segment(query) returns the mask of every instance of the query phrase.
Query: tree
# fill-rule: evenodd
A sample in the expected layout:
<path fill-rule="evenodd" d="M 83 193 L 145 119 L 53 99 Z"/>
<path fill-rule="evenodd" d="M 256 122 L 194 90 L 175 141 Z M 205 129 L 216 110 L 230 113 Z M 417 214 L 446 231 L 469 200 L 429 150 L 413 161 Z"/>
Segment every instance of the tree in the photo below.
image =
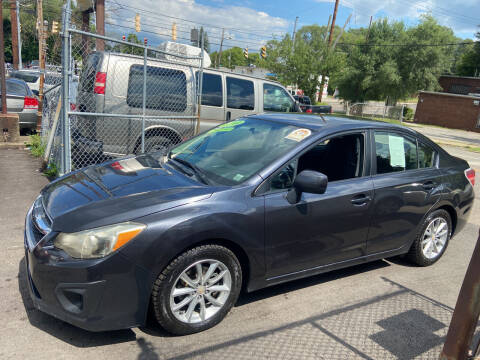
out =
<path fill-rule="evenodd" d="M 334 81 L 340 91 L 340 96 L 345 99 L 356 102 L 363 102 L 369 100 L 385 100 L 387 104 L 396 104 L 397 100 L 408 96 L 422 90 L 435 90 L 439 88 L 438 79 L 441 74 L 450 72 L 454 61 L 454 48 L 450 46 L 426 46 L 421 44 L 450 44 L 458 41 L 450 28 L 439 25 L 433 17 L 427 15 L 423 17 L 418 25 L 407 29 L 402 22 L 389 22 L 385 19 L 372 23 L 367 44 L 364 37 L 357 37 L 353 45 L 341 45 L 340 48 L 348 54 L 346 58 L 346 66 L 337 73 Z M 403 46 L 392 46 L 392 44 L 400 44 Z"/>
<path fill-rule="evenodd" d="M 476 35 L 477 41 L 475 42 L 471 41 L 471 43 L 463 46 L 463 51 L 456 65 L 456 74 L 463 76 L 480 76 L 480 31 Z"/>
<path fill-rule="evenodd" d="M 212 63 L 212 67 L 224 66 L 232 69 L 236 66 L 247 66 L 249 63 L 249 59 L 246 59 L 243 54 L 243 49 L 239 47 L 233 47 L 233 48 L 222 50 L 222 58 L 220 63 L 219 55 L 217 51 L 211 53 L 210 56 Z"/>
<path fill-rule="evenodd" d="M 295 45 L 288 34 L 281 40 L 272 40 L 267 43 L 267 52 L 266 67 L 277 74 L 279 81 L 286 85 L 296 84 L 313 100 L 320 85 L 319 77 L 330 72 L 336 72 L 341 63 L 341 55 L 330 50 L 326 41 L 328 34 L 326 26 L 311 25 L 302 27 L 296 34 Z M 340 32 L 339 28 L 335 28 L 335 32 Z"/>

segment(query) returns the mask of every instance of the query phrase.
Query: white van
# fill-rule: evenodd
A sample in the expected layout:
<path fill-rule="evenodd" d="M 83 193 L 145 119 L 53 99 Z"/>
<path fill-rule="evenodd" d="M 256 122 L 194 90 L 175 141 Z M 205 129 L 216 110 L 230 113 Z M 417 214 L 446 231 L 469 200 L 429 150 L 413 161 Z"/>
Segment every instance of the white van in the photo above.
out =
<path fill-rule="evenodd" d="M 196 119 L 187 118 L 197 114 L 195 94 L 198 71 L 197 67 L 148 58 L 147 63 L 145 139 L 145 151 L 150 151 L 163 149 L 224 122 L 246 115 L 268 111 L 285 112 L 298 112 L 299 108 L 294 99 L 282 85 L 274 81 L 207 68 L 203 70 L 202 95 L 199 124 Z M 105 117 L 91 115 L 79 116 L 75 122 L 75 133 L 90 139 L 101 146 L 104 154 L 116 156 L 140 152 L 142 128 L 144 59 L 140 56 L 105 52 L 95 52 L 90 54 L 80 77 L 76 108 L 78 112 L 118 115 Z M 169 117 L 156 119 L 156 116 Z M 139 115 L 138 119 L 131 115 Z M 124 118 L 119 115 L 129 115 Z"/>

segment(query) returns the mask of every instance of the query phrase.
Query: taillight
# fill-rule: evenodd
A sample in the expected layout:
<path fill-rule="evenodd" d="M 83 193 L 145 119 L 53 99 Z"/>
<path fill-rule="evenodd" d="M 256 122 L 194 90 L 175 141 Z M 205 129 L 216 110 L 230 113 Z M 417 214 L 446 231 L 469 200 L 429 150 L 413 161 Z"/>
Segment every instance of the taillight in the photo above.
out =
<path fill-rule="evenodd" d="M 75 111 L 76 109 L 76 104 L 72 103 L 70 103 L 70 109 L 71 111 Z"/>
<path fill-rule="evenodd" d="M 94 93 L 97 94 L 105 94 L 106 74 L 105 72 L 97 72 L 96 74 L 94 88 Z"/>
<path fill-rule="evenodd" d="M 110 164 L 112 165 L 110 165 L 113 169 L 122 171 L 124 169 L 122 165 L 117 161 L 114 162 Z"/>
<path fill-rule="evenodd" d="M 37 98 L 33 97 L 25 97 L 24 100 L 24 109 L 38 109 L 38 105 L 39 105 Z"/>
<path fill-rule="evenodd" d="M 306 113 L 312 113 L 312 109 L 311 108 L 307 108 L 306 111 Z"/>
<path fill-rule="evenodd" d="M 467 179 L 468 179 L 472 186 L 474 186 L 475 182 L 475 170 L 471 168 L 465 170 L 465 175 Z"/>

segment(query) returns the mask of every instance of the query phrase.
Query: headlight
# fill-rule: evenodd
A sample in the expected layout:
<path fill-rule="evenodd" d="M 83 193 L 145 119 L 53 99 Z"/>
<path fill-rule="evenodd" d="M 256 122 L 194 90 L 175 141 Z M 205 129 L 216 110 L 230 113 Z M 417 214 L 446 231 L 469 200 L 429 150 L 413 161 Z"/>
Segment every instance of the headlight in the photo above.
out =
<path fill-rule="evenodd" d="M 129 222 L 117 224 L 88 230 L 75 233 L 61 233 L 55 238 L 54 243 L 55 247 L 63 250 L 73 258 L 85 259 L 98 258 L 103 257 L 115 251 L 142 232 L 147 227 L 143 224 Z"/>

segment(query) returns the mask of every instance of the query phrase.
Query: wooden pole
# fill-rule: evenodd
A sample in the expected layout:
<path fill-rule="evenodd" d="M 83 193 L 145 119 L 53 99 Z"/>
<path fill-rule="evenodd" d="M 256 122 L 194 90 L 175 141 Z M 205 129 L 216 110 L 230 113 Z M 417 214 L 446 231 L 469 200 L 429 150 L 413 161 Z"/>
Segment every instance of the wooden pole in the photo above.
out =
<path fill-rule="evenodd" d="M 105 0 L 96 0 L 96 33 L 100 35 L 105 35 Z M 104 40 L 102 39 L 96 39 L 96 50 L 99 51 L 104 51 Z"/>
<path fill-rule="evenodd" d="M 6 91 L 6 77 L 5 70 L 4 43 L 3 20 L 3 0 L 0 0 L 0 19 L 2 20 L 0 26 L 0 76 L 1 98 L 2 110 L 2 114 L 7 114 Z"/>
<path fill-rule="evenodd" d="M 217 66 L 218 69 L 219 67 L 221 62 L 222 54 L 222 50 L 224 38 L 224 28 L 222 28 L 222 33 L 220 45 L 219 52 L 219 60 Z M 203 31 L 202 32 L 203 34 Z"/>
<path fill-rule="evenodd" d="M 17 70 L 19 69 L 19 53 L 18 38 L 18 34 L 17 13 L 16 0 L 10 0 L 10 10 L 11 32 L 12 50 L 13 64 L 13 68 Z"/>
<path fill-rule="evenodd" d="M 372 16 L 370 16 L 370 18 L 368 30 L 367 32 L 366 39 L 365 41 L 368 42 L 370 32 L 372 20 Z"/>

